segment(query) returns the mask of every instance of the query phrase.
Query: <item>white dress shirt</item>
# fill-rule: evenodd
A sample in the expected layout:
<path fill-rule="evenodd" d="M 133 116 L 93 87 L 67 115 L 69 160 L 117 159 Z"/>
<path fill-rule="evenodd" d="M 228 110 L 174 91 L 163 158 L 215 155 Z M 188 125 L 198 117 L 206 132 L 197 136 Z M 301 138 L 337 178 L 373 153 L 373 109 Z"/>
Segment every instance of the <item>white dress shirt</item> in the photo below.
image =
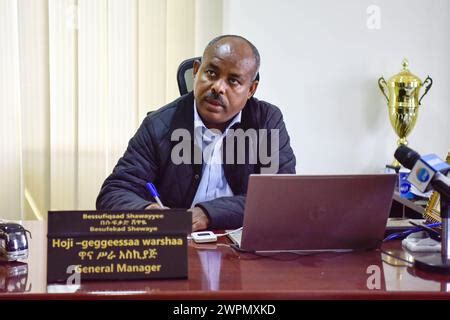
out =
<path fill-rule="evenodd" d="M 198 203 L 211 200 L 220 197 L 233 196 L 233 192 L 229 186 L 223 171 L 222 162 L 223 162 L 222 153 L 223 138 L 226 136 L 231 126 L 241 121 L 241 111 L 237 114 L 224 131 L 223 133 L 215 129 L 209 130 L 204 124 L 197 111 L 196 105 L 194 101 L 194 125 L 195 143 L 202 151 L 203 160 L 202 173 L 202 177 L 193 201 L 191 207 L 193 207 Z"/>

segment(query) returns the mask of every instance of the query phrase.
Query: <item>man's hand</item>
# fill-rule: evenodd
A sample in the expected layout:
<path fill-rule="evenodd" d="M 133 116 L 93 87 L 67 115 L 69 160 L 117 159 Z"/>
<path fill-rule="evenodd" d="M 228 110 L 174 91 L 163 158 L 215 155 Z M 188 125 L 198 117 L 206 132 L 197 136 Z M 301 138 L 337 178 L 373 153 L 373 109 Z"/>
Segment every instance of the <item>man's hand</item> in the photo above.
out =
<path fill-rule="evenodd" d="M 207 228 L 209 224 L 209 219 L 208 217 L 202 209 L 198 207 L 195 207 L 188 210 L 190 212 L 192 212 L 192 231 L 202 230 L 207 229 Z"/>
<path fill-rule="evenodd" d="M 153 203 L 151 204 L 145 208 L 145 210 L 149 210 L 151 209 L 158 210 L 162 210 L 169 209 L 169 207 L 164 207 L 166 206 L 160 207 L 158 203 Z"/>

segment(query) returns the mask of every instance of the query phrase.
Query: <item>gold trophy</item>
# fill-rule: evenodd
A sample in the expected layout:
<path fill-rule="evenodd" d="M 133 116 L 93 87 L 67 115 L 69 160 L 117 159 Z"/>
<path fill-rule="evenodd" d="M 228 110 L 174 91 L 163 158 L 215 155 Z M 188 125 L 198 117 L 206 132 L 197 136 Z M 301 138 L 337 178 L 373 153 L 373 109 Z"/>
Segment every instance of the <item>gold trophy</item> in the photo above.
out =
<path fill-rule="evenodd" d="M 387 83 L 383 77 L 378 78 L 378 84 L 381 91 L 386 98 L 388 103 L 389 116 L 391 124 L 394 130 L 399 138 L 397 142 L 398 146 L 408 144 L 406 138 L 414 127 L 418 116 L 418 110 L 422 99 L 431 87 L 433 82 L 429 75 L 423 82 L 416 76 L 409 71 L 408 66 L 408 62 L 405 58 L 402 63 L 403 70 L 389 79 Z M 400 164 L 395 158 L 391 165 L 386 166 L 398 171 Z M 425 91 L 419 99 L 420 88 L 425 85 Z"/>

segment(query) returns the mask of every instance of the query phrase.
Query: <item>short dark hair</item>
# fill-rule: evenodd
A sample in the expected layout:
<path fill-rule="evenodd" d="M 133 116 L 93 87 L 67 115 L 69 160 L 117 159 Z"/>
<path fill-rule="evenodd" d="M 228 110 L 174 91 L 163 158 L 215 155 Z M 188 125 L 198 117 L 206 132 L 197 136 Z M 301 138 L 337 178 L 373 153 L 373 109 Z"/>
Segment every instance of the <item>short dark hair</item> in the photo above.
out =
<path fill-rule="evenodd" d="M 260 55 L 258 50 L 250 41 L 243 37 L 238 35 L 223 35 L 216 37 L 209 42 L 206 47 L 204 51 L 205 52 L 210 47 L 214 45 L 219 41 L 225 38 L 237 38 L 242 40 L 248 44 L 252 50 L 255 61 L 256 69 L 255 67 L 255 72 L 253 77 L 253 81 L 255 80 L 259 71 L 260 63 Z"/>

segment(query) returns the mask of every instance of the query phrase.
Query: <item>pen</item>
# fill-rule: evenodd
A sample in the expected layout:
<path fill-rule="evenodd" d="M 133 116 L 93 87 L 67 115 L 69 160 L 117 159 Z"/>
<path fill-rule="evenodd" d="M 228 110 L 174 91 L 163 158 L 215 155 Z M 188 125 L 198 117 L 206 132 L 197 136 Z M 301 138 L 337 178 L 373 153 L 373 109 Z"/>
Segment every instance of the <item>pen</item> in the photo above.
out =
<path fill-rule="evenodd" d="M 393 233 L 386 237 L 383 241 L 387 241 L 399 238 L 403 238 L 413 233 L 419 232 L 420 231 L 427 230 L 431 231 L 430 236 L 430 237 L 434 239 L 433 236 L 437 238 L 434 240 L 440 241 L 436 235 L 437 234 L 438 234 L 440 238 L 440 235 L 434 230 L 430 228 L 438 227 L 442 224 L 440 223 L 434 223 L 426 225 L 420 225 L 410 221 L 410 223 L 417 227 L 401 232 L 397 233 Z"/>
<path fill-rule="evenodd" d="M 164 207 L 159 197 L 159 194 L 156 188 L 153 183 L 149 182 L 147 184 L 146 182 L 146 187 L 148 191 L 149 191 L 152 196 L 156 201 L 161 208 L 165 208 Z"/>

